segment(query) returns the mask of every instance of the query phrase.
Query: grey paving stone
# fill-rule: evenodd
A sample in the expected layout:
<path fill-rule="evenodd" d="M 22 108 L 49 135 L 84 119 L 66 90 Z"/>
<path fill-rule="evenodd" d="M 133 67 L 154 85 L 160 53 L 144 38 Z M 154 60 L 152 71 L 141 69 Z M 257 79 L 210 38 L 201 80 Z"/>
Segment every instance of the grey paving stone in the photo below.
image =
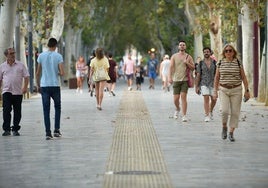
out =
<path fill-rule="evenodd" d="M 66 188 L 81 187 L 97 188 L 102 187 L 107 162 L 113 139 L 116 118 L 123 92 L 126 88 L 126 83 L 120 80 L 116 90 L 116 97 L 110 97 L 105 93 L 103 105 L 103 111 L 96 111 L 95 97 L 90 97 L 88 93 L 78 94 L 74 90 L 62 89 L 62 122 L 61 129 L 63 138 L 46 141 L 44 130 L 41 100 L 39 95 L 23 101 L 23 108 L 21 137 L 0 137 L 0 187 L 6 188 L 15 187 L 23 188 L 48 187 Z M 219 105 L 217 104 L 213 121 L 207 123 L 203 121 L 203 105 L 202 98 L 194 93 L 193 89 L 190 89 L 188 99 L 188 116 L 190 120 L 186 123 L 171 118 L 174 109 L 172 96 L 172 92 L 163 93 L 159 79 L 155 90 L 148 90 L 148 80 L 144 82 L 141 92 L 150 115 L 173 186 L 177 188 L 186 187 L 202 187 L 206 188 L 215 187 L 268 188 L 268 130 L 267 126 L 268 114 L 268 108 L 258 103 L 252 99 L 242 105 L 241 120 L 235 134 L 236 142 L 232 143 L 227 140 L 222 140 L 220 135 L 221 129 L 221 123 L 219 113 Z M 0 111 L 0 118 L 2 123 L 2 111 Z M 51 111 L 53 115 L 53 104 Z"/>

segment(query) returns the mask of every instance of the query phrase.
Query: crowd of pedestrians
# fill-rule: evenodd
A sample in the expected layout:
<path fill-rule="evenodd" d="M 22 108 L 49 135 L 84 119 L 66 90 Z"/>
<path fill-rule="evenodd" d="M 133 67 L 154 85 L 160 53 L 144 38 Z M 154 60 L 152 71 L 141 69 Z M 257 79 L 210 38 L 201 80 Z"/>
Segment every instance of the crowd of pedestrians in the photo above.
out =
<path fill-rule="evenodd" d="M 126 82 L 128 92 L 133 90 L 133 81 L 136 80 L 136 90 L 141 90 L 141 86 L 144 81 L 145 74 L 149 79 L 149 89 L 155 89 L 155 79 L 159 76 L 162 82 L 162 89 L 166 92 L 173 88 L 173 101 L 175 108 L 173 118 L 177 119 L 181 116 L 181 122 L 187 122 L 187 95 L 189 87 L 188 70 L 195 71 L 195 93 L 203 96 L 204 104 L 204 121 L 207 122 L 213 120 L 213 112 L 218 96 L 221 108 L 222 129 L 221 136 L 223 140 L 228 137 L 231 142 L 235 141 L 234 135 L 234 131 L 238 126 L 242 97 L 245 101 L 250 98 L 247 79 L 242 64 L 239 59 L 237 52 L 233 46 L 229 44 L 223 47 L 222 57 L 218 62 L 213 55 L 213 51 L 208 47 L 203 48 L 203 58 L 199 57 L 195 63 L 191 55 L 186 52 L 187 47 L 185 41 L 178 41 L 178 51 L 170 56 L 165 53 L 160 64 L 157 58 L 155 52 L 150 53 L 150 57 L 146 63 L 146 68 L 139 64 L 132 58 L 132 54 L 128 53 L 126 59 L 122 58 L 120 62 L 114 61 L 112 53 L 106 54 L 104 48 L 98 48 L 92 52 L 93 53 L 86 64 L 83 56 L 79 57 L 75 65 L 76 70 L 77 86 L 76 93 L 83 93 L 83 80 L 87 79 L 88 89 L 91 97 L 95 93 L 97 111 L 103 111 L 102 104 L 105 90 L 109 91 L 109 96 L 115 96 L 115 90 L 116 82 L 121 76 Z M 56 52 L 57 42 L 55 38 L 48 39 L 48 50 L 40 54 L 37 60 L 38 64 L 36 74 L 37 91 L 41 93 L 45 128 L 46 139 L 49 140 L 55 137 L 61 137 L 60 127 L 61 111 L 61 93 L 59 76 L 64 76 L 63 59 L 62 55 Z M 6 61 L 0 65 L 0 86 L 2 86 L 3 114 L 3 136 L 10 136 L 12 131 L 14 136 L 19 136 L 21 113 L 22 94 L 27 92 L 29 79 L 29 74 L 27 69 L 22 62 L 15 60 L 15 52 L 13 48 L 7 48 L 4 53 L 6 57 Z M 54 100 L 55 115 L 53 136 L 51 131 L 50 108 L 50 100 Z M 13 108 L 13 126 L 11 126 L 11 112 Z M 12 74 L 15 72 L 20 74 Z M 244 87 L 244 95 L 242 92 Z"/>

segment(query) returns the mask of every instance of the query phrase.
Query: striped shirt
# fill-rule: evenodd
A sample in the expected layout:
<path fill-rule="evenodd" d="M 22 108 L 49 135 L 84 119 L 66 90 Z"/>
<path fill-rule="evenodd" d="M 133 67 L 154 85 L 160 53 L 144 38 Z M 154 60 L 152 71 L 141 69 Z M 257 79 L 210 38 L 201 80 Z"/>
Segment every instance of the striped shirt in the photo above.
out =
<path fill-rule="evenodd" d="M 217 65 L 217 66 L 219 69 L 220 76 L 219 83 L 225 85 L 233 86 L 240 85 L 242 82 L 241 74 L 240 73 L 240 69 L 242 65 L 241 65 L 237 59 L 235 59 L 231 62 L 229 62 L 225 59 L 222 59 Z"/>

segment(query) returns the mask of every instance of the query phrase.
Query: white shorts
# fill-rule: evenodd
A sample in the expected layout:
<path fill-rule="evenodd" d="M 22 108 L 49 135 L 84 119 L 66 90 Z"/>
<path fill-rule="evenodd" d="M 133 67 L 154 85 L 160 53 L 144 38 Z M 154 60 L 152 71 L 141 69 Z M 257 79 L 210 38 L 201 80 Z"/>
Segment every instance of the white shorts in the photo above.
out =
<path fill-rule="evenodd" d="M 213 89 L 213 87 L 201 86 L 201 93 L 204 97 L 204 95 L 208 95 L 213 96 L 214 87 Z"/>

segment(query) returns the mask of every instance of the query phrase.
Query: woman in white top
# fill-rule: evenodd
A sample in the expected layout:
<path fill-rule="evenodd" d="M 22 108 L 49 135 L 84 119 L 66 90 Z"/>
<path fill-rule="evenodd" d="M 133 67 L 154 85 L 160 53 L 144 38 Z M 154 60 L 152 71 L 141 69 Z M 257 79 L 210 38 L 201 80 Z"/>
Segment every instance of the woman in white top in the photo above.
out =
<path fill-rule="evenodd" d="M 83 56 L 80 56 L 77 62 L 76 63 L 76 72 L 77 84 L 77 88 L 76 92 L 78 92 L 82 93 L 84 77 L 86 76 L 87 67 Z"/>
<path fill-rule="evenodd" d="M 160 75 L 162 79 L 163 87 L 163 88 L 165 92 L 168 91 L 169 91 L 169 86 L 170 84 L 168 82 L 168 78 L 169 72 L 170 62 L 169 55 L 166 54 L 164 57 L 164 59 L 161 63 L 160 68 Z"/>

